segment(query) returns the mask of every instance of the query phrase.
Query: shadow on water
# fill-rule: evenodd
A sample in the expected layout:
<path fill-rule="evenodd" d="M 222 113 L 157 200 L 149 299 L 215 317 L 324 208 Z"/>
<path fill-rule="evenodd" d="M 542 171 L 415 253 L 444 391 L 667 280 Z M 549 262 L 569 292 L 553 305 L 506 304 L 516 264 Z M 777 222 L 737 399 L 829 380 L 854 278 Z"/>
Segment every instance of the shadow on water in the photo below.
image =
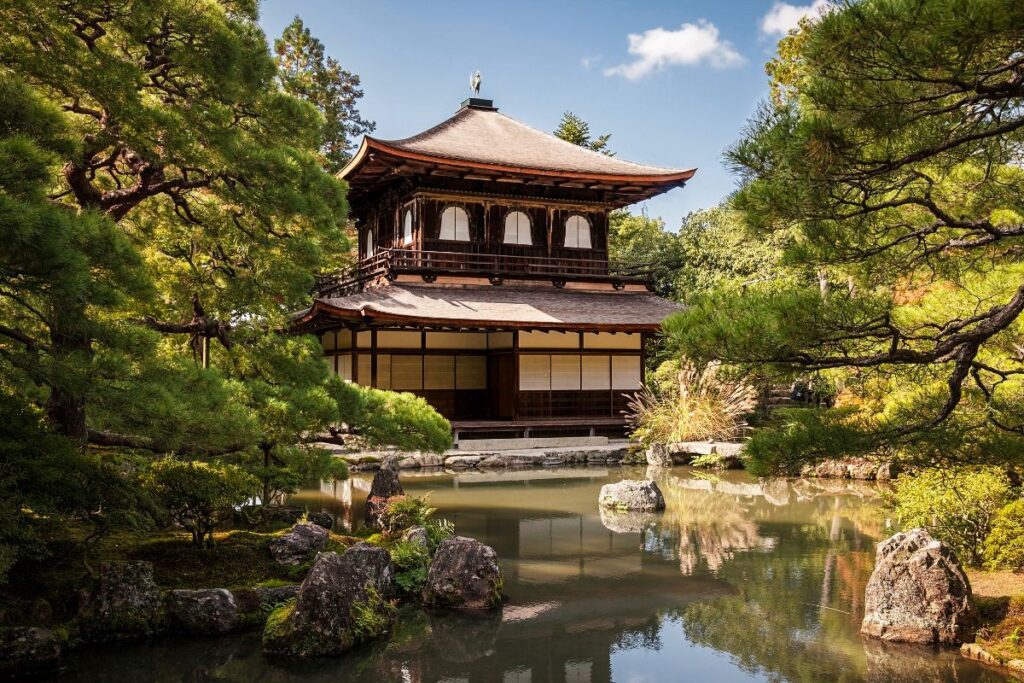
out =
<path fill-rule="evenodd" d="M 338 659 L 299 663 L 269 661 L 260 654 L 258 634 L 104 648 L 74 655 L 64 680 L 100 681 L 441 681 L 564 682 L 645 681 L 1001 681 L 1006 677 L 948 651 L 889 646 L 862 640 L 857 633 L 863 613 L 863 591 L 873 563 L 873 543 L 886 534 L 876 485 L 830 480 L 756 480 L 740 472 L 711 476 L 685 468 L 668 470 L 569 468 L 488 473 L 402 473 L 406 493 L 424 496 L 462 533 L 494 546 L 502 561 L 509 601 L 500 613 L 486 619 L 404 608 L 391 638 Z M 646 476 L 657 478 L 667 500 L 667 512 L 653 515 L 600 512 L 595 501 L 601 484 Z M 360 519 L 370 478 L 360 475 L 347 482 L 310 487 L 292 502 L 331 513 L 345 529 Z"/>

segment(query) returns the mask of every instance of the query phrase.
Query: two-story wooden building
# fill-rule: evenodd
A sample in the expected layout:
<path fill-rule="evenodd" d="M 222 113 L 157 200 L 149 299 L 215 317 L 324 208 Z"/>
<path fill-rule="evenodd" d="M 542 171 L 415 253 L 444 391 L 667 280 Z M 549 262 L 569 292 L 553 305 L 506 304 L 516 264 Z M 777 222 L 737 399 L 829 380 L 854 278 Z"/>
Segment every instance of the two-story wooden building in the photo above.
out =
<path fill-rule="evenodd" d="M 649 292 L 648 266 L 608 261 L 608 212 L 686 184 L 695 172 L 646 166 L 593 152 L 530 127 L 500 113 L 489 100 L 468 99 L 453 117 L 411 138 L 387 141 L 368 137 L 340 175 L 348 182 L 351 213 L 358 231 L 359 262 L 346 271 L 322 280 L 311 308 L 296 318 L 298 329 L 320 335 L 330 371 L 360 384 L 420 394 L 452 421 L 456 431 L 496 435 L 518 432 L 537 436 L 576 433 L 621 433 L 626 395 L 640 387 L 646 341 L 678 306 Z"/>

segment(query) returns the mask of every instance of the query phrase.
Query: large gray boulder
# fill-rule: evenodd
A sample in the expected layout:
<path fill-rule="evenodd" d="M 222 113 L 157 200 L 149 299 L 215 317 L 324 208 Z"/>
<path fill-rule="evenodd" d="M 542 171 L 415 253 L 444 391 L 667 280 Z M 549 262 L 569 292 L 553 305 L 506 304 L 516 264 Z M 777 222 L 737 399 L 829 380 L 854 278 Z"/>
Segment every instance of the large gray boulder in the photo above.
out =
<path fill-rule="evenodd" d="M 207 635 L 224 634 L 238 629 L 244 625 L 243 615 L 238 602 L 232 592 L 224 588 L 212 588 L 193 590 L 173 590 L 169 593 L 167 601 L 169 615 L 176 630 L 190 634 Z"/>
<path fill-rule="evenodd" d="M 642 511 L 652 512 L 665 509 L 665 503 L 663 495 L 655 481 L 649 479 L 645 480 L 624 480 L 617 483 L 604 485 L 601 489 L 599 496 L 599 505 L 603 508 L 607 508 L 619 510 Z"/>
<path fill-rule="evenodd" d="M 316 524 L 308 522 L 301 522 L 294 525 L 292 529 L 286 533 L 271 540 L 269 545 L 270 551 L 276 562 L 282 565 L 296 566 L 311 559 L 326 546 L 329 536 L 328 530 Z"/>
<path fill-rule="evenodd" d="M 375 473 L 366 502 L 365 518 L 368 525 L 377 525 L 380 515 L 386 507 L 389 499 L 405 494 L 399 479 L 399 462 L 396 456 L 387 456 L 383 462 L 380 469 Z"/>
<path fill-rule="evenodd" d="M 496 552 L 490 547 L 470 538 L 454 536 L 440 542 L 430 566 L 426 583 L 422 593 L 422 600 L 427 606 L 460 609 L 487 610 L 499 607 L 502 601 L 503 577 Z"/>
<path fill-rule="evenodd" d="M 153 580 L 153 563 L 145 561 L 105 562 L 100 565 L 100 578 L 97 586 L 84 600 L 79 611 L 79 622 L 85 639 L 98 642 L 150 637 L 162 630 L 166 622 L 161 591 Z"/>
<path fill-rule="evenodd" d="M 320 553 L 308 575 L 301 585 L 295 600 L 275 610 L 268 619 L 263 636 L 263 649 L 266 654 L 293 657 L 329 656 L 341 654 L 360 643 L 384 634 L 389 630 L 394 617 L 394 610 L 387 601 L 393 590 L 393 570 L 388 551 L 360 542 L 341 555 L 331 552 Z"/>
<path fill-rule="evenodd" d="M 12 627 L 10 628 L 0 628 L 0 678 L 11 678 L 25 676 L 33 676 L 52 672 L 58 670 L 60 663 L 61 646 L 59 639 L 48 629 L 29 627 Z"/>
<path fill-rule="evenodd" d="M 913 529 L 906 532 L 898 533 L 877 545 L 875 568 L 866 587 L 865 614 L 861 629 L 862 634 L 887 641 L 951 645 L 972 640 L 976 623 L 976 614 L 972 604 L 969 581 L 954 553 L 923 529 Z"/>

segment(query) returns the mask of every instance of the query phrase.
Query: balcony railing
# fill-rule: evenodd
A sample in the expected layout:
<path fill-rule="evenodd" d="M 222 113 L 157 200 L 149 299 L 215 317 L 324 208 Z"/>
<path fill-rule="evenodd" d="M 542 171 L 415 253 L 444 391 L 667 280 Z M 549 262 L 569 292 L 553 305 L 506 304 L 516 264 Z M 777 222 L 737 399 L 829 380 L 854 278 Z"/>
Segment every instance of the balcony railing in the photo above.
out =
<path fill-rule="evenodd" d="M 506 279 L 551 279 L 556 285 L 571 281 L 587 281 L 608 282 L 618 285 L 639 283 L 647 285 L 651 282 L 653 265 L 648 263 L 628 263 L 602 260 L 591 260 L 562 257 L 528 256 L 493 253 L 470 253 L 400 249 L 382 249 L 371 257 L 338 272 L 321 278 L 317 284 L 318 297 L 342 296 L 361 291 L 367 284 L 383 278 L 392 279 L 401 274 L 421 275 L 425 281 L 432 281 L 439 275 L 462 275 L 486 277 L 495 282 Z"/>

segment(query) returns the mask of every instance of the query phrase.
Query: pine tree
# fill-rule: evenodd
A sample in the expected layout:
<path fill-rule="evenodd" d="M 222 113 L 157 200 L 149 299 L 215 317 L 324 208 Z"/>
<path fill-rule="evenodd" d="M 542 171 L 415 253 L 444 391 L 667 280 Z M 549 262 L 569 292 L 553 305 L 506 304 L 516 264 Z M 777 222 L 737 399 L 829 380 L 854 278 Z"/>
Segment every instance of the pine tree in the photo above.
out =
<path fill-rule="evenodd" d="M 612 134 L 604 134 L 592 140 L 589 125 L 585 120 L 568 111 L 563 114 L 561 122 L 553 134 L 557 137 L 576 145 L 602 153 L 608 156 L 614 156 L 615 153 L 606 148 Z"/>
<path fill-rule="evenodd" d="M 795 467 L 802 459 L 848 453 L 887 453 L 920 462 L 979 461 L 1019 462 L 1024 456 L 1024 355 L 1022 263 L 1019 256 L 1024 236 L 1024 175 L 1020 151 L 1024 138 L 1024 5 L 1008 0 L 866 1 L 841 5 L 784 41 L 774 65 L 776 102 L 765 105 L 727 156 L 745 182 L 734 201 L 756 240 L 793 230 L 794 238 L 783 256 L 792 278 L 701 298 L 668 326 L 685 354 L 804 372 L 825 372 L 844 387 L 840 410 L 792 415 L 782 431 L 762 431 L 749 448 L 765 469 Z"/>
<path fill-rule="evenodd" d="M 314 37 L 298 16 L 274 43 L 275 58 L 279 71 L 278 80 L 286 93 L 313 104 L 324 118 L 323 136 L 320 148 L 327 168 L 333 173 L 340 171 L 350 158 L 360 136 L 373 132 L 376 123 L 363 119 L 357 108 L 358 101 L 364 95 L 360 87 L 360 77 L 342 68 L 336 59 L 325 56 L 325 49 L 321 41 Z"/>
<path fill-rule="evenodd" d="M 277 68 L 256 19 L 256 3 L 248 0 L 111 0 L 100 3 L 28 0 L 0 5 L 0 156 L 0 383 L 0 416 L 0 442 L 31 438 L 35 462 L 4 449 L 0 466 L 0 509 L 27 525 L 23 510 L 65 510 L 55 515 L 112 511 L 123 503 L 126 518 L 143 507 L 122 493 L 133 490 L 110 455 L 95 463 L 87 446 L 237 462 L 259 476 L 266 491 L 280 493 L 304 478 L 344 475 L 343 468 L 323 453 L 296 444 L 341 422 L 381 438 L 401 433 L 404 446 L 439 450 L 450 442 L 446 422 L 426 404 L 407 397 L 382 402 L 376 394 L 329 377 L 316 338 L 288 334 L 291 315 L 307 306 L 316 275 L 341 267 L 347 255 L 345 187 L 322 164 L 323 118 L 314 105 L 280 91 Z M 68 493 L 24 484 L 51 462 L 59 452 L 61 470 L 84 472 Z M 54 501 L 73 492 L 77 499 L 64 506 Z M 0 556 L 8 534 L 0 527 Z"/>

